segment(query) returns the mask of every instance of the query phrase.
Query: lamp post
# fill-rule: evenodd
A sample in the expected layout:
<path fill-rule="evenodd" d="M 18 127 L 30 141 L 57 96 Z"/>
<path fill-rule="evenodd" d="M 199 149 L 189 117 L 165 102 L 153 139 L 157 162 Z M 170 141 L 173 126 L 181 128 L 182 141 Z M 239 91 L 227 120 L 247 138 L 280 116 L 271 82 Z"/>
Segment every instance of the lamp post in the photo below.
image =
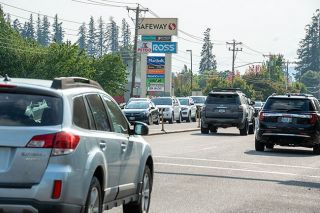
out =
<path fill-rule="evenodd" d="M 192 64 L 193 60 L 192 62 L 192 50 L 187 50 L 185 51 L 190 52 L 191 66 L 191 87 L 190 85 L 191 89 L 191 96 L 192 94 L 193 84 L 192 86 L 193 82 L 193 71 L 192 66 L 193 68 Z"/>

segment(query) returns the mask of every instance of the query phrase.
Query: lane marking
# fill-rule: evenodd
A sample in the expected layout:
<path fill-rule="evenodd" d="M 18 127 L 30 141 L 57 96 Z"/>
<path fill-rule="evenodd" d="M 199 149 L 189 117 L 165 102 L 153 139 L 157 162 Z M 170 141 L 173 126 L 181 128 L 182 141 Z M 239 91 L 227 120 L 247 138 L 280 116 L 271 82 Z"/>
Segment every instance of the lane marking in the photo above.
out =
<path fill-rule="evenodd" d="M 240 169 L 223 167 L 219 167 L 203 166 L 193 165 L 181 164 L 163 163 L 153 163 L 156 165 L 160 165 L 173 166 L 179 167 L 198 168 L 206 169 L 221 170 L 232 171 L 247 172 L 251 173 L 270 174 L 287 176 L 291 176 L 309 178 L 313 178 L 320 179 L 320 176 L 304 175 L 297 174 L 293 173 L 279 172 L 268 171 L 258 170 Z"/>
<path fill-rule="evenodd" d="M 239 161 L 223 160 L 207 159 L 195 158 L 179 157 L 161 156 L 156 156 L 153 158 L 160 158 L 171 159 L 188 160 L 202 161 L 213 162 L 231 163 L 238 164 L 258 165 L 271 166 L 281 167 L 292 168 L 308 169 L 315 170 L 320 170 L 320 168 L 311 167 L 303 166 L 286 165 L 282 164 L 278 164 L 260 163 L 253 162 Z"/>

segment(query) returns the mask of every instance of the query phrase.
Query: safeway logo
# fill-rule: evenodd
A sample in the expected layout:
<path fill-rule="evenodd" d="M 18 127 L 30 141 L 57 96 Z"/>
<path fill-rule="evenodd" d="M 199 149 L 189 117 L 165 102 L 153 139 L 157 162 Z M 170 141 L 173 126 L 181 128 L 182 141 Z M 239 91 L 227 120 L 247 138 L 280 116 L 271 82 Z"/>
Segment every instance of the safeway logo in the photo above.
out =
<path fill-rule="evenodd" d="M 175 23 L 170 23 L 168 27 L 169 27 L 169 30 L 176 30 L 177 27 Z"/>

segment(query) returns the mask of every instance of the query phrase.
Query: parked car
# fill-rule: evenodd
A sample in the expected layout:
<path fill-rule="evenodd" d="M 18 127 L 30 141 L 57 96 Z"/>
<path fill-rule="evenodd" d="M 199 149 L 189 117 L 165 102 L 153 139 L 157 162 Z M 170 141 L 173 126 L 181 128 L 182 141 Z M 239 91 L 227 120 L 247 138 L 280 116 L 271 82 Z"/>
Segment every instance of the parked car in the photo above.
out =
<path fill-rule="evenodd" d="M 129 122 L 133 122 L 138 121 L 144 122 L 150 125 L 154 124 L 154 123 L 158 125 L 160 123 L 160 119 L 159 110 L 154 104 L 152 101 L 131 101 L 125 108 L 123 111 Z"/>
<path fill-rule="evenodd" d="M 148 126 L 140 122 L 135 123 L 134 129 L 130 129 L 130 125 L 113 98 L 104 91 L 98 83 L 84 78 L 57 78 L 52 81 L 28 79 L 11 79 L 7 77 L 0 79 L 0 196 L 0 212 L 57 213 L 101 212 L 122 204 L 125 213 L 138 212 L 148 212 L 153 180 L 153 163 L 150 145 L 140 136 L 148 134 Z"/>
<path fill-rule="evenodd" d="M 319 120 L 320 112 L 320 105 L 318 100 L 311 95 L 303 94 L 289 94 L 287 95 L 274 95 L 269 97 L 265 105 L 259 115 L 259 123 L 255 140 L 255 147 L 256 151 L 264 151 L 265 147 L 269 149 L 273 149 L 274 145 L 287 146 L 291 146 L 295 147 L 299 146 L 303 147 L 312 148 L 315 154 L 320 154 L 320 118 Z"/>
<path fill-rule="evenodd" d="M 254 111 L 252 105 L 254 105 L 254 102 L 248 100 L 245 94 L 238 89 L 216 89 L 208 94 L 206 101 L 201 114 L 201 132 L 208 135 L 209 131 L 216 133 L 218 128 L 237 127 L 240 131 L 240 135 L 254 134 L 255 128 L 255 124 Z"/>
<path fill-rule="evenodd" d="M 186 122 L 190 122 L 191 121 L 195 122 L 197 118 L 197 108 L 194 103 L 192 99 L 189 97 L 179 97 L 181 98 L 177 98 L 180 103 L 181 107 L 181 110 L 182 120 L 186 120 Z"/>
<path fill-rule="evenodd" d="M 196 104 L 197 110 L 197 116 L 198 114 L 201 116 L 201 114 L 198 113 L 200 113 L 201 113 L 202 109 L 205 104 L 205 103 L 207 96 L 191 96 L 192 100 L 193 99 L 195 106 Z"/>
<path fill-rule="evenodd" d="M 159 109 L 161 115 L 163 112 L 163 117 L 164 121 L 169 121 L 170 124 L 172 124 L 175 120 L 177 123 L 181 123 L 182 119 L 181 108 L 179 101 L 174 97 L 156 97 L 158 98 L 153 98 L 152 101 Z"/>
<path fill-rule="evenodd" d="M 129 99 L 127 103 L 128 104 L 133 101 L 152 101 L 148 98 L 139 98 L 133 97 Z"/>
<path fill-rule="evenodd" d="M 259 101 L 255 101 L 255 103 L 254 107 L 255 113 L 254 112 L 255 117 L 257 117 L 263 106 L 263 102 Z"/>

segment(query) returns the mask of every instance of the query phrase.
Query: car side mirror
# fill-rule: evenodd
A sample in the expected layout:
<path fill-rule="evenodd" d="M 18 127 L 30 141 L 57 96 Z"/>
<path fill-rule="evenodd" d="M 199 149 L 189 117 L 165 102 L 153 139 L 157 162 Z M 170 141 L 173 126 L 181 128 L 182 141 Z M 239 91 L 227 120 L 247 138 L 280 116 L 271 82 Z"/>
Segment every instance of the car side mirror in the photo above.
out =
<path fill-rule="evenodd" d="M 255 105 L 255 103 L 256 102 L 252 101 L 251 100 L 250 105 Z"/>
<path fill-rule="evenodd" d="M 134 135 L 148 135 L 149 131 L 149 128 L 145 123 L 141 122 L 135 122 L 134 127 Z"/>

